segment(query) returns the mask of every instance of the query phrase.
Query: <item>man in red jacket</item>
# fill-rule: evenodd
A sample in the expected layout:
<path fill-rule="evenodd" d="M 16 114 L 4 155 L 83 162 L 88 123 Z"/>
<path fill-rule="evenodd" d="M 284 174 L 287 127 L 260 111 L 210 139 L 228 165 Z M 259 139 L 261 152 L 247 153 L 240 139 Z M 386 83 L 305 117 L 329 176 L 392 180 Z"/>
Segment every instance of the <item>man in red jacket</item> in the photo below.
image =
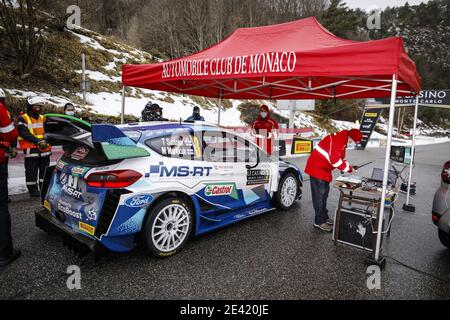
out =
<path fill-rule="evenodd" d="M 259 135 L 266 138 L 257 138 L 257 145 L 264 150 L 271 156 L 273 152 L 273 142 L 276 137 L 276 132 L 279 128 L 279 125 L 277 121 L 271 117 L 269 107 L 263 104 L 260 108 L 260 114 L 258 118 L 252 126 L 252 130 L 253 130 Z"/>
<path fill-rule="evenodd" d="M 13 248 L 11 233 L 11 221 L 8 209 L 8 187 L 7 183 L 8 175 L 8 153 L 12 144 L 17 140 L 18 133 L 11 121 L 10 115 L 5 105 L 5 92 L 0 88 L 0 266 L 4 266 L 12 262 L 20 256 L 20 251 Z"/>
<path fill-rule="evenodd" d="M 330 189 L 330 184 L 333 179 L 332 172 L 336 169 L 347 173 L 351 173 L 355 170 L 345 159 L 348 142 L 350 137 L 356 144 L 362 141 L 362 134 L 360 130 L 354 129 L 350 130 L 346 130 L 327 136 L 318 144 L 309 158 L 304 172 L 309 175 L 311 179 L 311 187 L 313 204 L 315 212 L 315 227 L 327 232 L 332 232 L 334 221 L 328 217 L 327 200 Z"/>

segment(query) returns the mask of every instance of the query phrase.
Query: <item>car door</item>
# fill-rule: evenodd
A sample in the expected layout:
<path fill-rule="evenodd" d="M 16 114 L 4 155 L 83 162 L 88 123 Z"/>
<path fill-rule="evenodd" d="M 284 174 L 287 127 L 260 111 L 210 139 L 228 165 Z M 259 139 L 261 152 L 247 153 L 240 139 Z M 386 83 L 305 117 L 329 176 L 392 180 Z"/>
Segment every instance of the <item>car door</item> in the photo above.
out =
<path fill-rule="evenodd" d="M 242 176 L 243 180 L 242 184 L 243 198 L 246 206 L 254 205 L 270 201 L 270 197 L 271 183 L 276 177 L 273 176 L 272 164 L 269 158 L 265 152 L 249 141 L 239 136 L 233 135 L 229 137 L 232 139 L 236 155 L 236 162 L 239 172 L 245 172 Z"/>
<path fill-rule="evenodd" d="M 204 161 L 213 167 L 212 174 L 210 175 L 208 184 L 205 186 L 204 195 L 206 199 L 224 207 L 235 210 L 263 202 L 268 200 L 268 195 L 267 191 L 270 187 L 270 167 L 262 160 L 255 168 L 247 168 L 249 165 L 253 167 L 257 162 L 257 154 L 258 148 L 254 145 L 242 138 L 226 131 L 205 131 L 202 138 L 203 144 L 203 153 Z M 265 156 L 259 158 L 265 160 Z"/>

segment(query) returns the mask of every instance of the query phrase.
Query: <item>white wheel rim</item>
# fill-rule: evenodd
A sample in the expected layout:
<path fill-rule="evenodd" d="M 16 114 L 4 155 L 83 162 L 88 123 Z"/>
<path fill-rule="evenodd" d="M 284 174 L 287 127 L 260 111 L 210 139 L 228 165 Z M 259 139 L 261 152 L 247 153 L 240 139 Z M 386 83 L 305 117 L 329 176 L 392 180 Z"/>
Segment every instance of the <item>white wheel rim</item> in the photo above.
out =
<path fill-rule="evenodd" d="M 190 223 L 190 215 L 184 206 L 175 204 L 177 205 L 170 205 L 163 208 L 157 215 L 152 227 L 152 240 L 155 247 L 160 251 L 166 253 L 176 250 L 184 241 L 187 237 Z"/>
<path fill-rule="evenodd" d="M 281 202 L 285 207 L 289 207 L 294 203 L 297 193 L 297 183 L 295 178 L 293 177 L 288 177 L 284 182 L 281 189 Z"/>

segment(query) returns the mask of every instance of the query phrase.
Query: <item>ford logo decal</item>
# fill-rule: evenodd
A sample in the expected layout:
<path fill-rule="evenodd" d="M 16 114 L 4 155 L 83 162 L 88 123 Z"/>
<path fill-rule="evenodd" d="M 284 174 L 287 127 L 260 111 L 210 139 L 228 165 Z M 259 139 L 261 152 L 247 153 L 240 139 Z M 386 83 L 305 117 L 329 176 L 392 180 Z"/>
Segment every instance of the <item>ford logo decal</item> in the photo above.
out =
<path fill-rule="evenodd" d="M 137 195 L 139 196 L 134 196 L 126 200 L 125 203 L 126 206 L 134 208 L 139 207 L 143 207 L 150 204 L 153 200 L 154 198 L 150 195 Z"/>

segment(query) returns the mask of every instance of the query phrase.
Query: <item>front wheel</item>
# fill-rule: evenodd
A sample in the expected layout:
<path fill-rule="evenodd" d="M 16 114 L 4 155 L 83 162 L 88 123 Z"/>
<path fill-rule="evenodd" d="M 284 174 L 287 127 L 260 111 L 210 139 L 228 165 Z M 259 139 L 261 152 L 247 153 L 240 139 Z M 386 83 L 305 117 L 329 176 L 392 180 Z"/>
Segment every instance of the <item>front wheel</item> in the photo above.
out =
<path fill-rule="evenodd" d="M 162 258 L 172 256 L 182 249 L 191 235 L 193 223 L 193 215 L 192 210 L 188 204 L 184 200 L 176 198 L 169 198 L 163 200 L 154 207 L 148 214 L 146 221 L 144 225 L 142 237 L 144 246 L 152 253 L 158 257 Z"/>
<path fill-rule="evenodd" d="M 284 211 L 288 210 L 292 208 L 300 193 L 300 185 L 298 179 L 292 172 L 287 172 L 289 173 L 284 174 L 281 179 L 278 188 L 278 190 L 274 197 L 274 203 L 277 208 Z"/>
<path fill-rule="evenodd" d="M 439 238 L 442 244 L 448 248 L 449 250 L 450 248 L 450 234 L 446 233 L 441 230 L 439 230 Z"/>

